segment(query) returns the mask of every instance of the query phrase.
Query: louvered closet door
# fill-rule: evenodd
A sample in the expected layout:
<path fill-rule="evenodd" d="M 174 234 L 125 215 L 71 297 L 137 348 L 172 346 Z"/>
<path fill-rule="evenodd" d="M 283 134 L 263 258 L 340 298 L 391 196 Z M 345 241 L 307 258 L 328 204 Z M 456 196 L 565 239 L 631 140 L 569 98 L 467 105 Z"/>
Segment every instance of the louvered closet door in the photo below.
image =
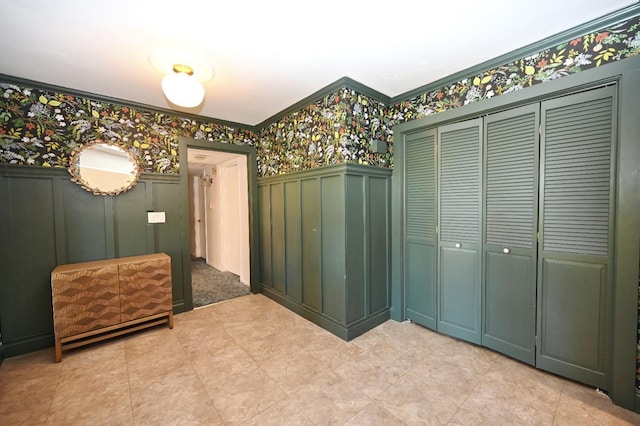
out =
<path fill-rule="evenodd" d="M 541 109 L 543 129 L 541 159 L 542 169 L 540 215 L 541 240 L 538 264 L 538 321 L 539 345 L 537 351 L 537 367 L 598 387 L 606 389 L 608 381 L 608 355 L 611 308 L 613 204 L 615 167 L 615 157 L 616 87 L 606 87 L 542 103 Z"/>
<path fill-rule="evenodd" d="M 539 103 L 488 116 L 485 120 L 485 189 L 484 204 L 485 208 L 484 245 L 483 326 L 482 344 L 488 347 L 530 364 L 535 363 L 535 343 L 536 251 L 538 175 L 538 139 Z"/>
<path fill-rule="evenodd" d="M 406 136 L 405 143 L 405 258 L 405 266 L 406 318 L 432 329 L 436 329 L 436 255 L 437 251 L 436 228 L 436 173 L 435 150 L 436 130 L 433 129 Z"/>
<path fill-rule="evenodd" d="M 439 301 L 438 330 L 443 333 L 479 344 L 481 340 L 480 232 L 482 188 L 481 181 L 481 149 L 482 119 L 477 119 L 438 128 L 439 148 L 439 255 L 438 288 Z"/>

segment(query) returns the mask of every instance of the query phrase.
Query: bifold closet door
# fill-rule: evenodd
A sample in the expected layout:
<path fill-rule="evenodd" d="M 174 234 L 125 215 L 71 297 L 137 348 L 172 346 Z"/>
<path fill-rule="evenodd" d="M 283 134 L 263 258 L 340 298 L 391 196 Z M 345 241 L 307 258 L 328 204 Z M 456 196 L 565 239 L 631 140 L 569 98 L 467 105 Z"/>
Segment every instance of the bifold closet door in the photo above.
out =
<path fill-rule="evenodd" d="M 436 199 L 436 163 L 435 154 L 436 130 L 433 129 L 405 136 L 405 184 L 405 213 L 404 224 L 405 258 L 404 275 L 406 298 L 406 318 L 432 329 L 436 329 L 436 256 L 437 250 L 436 227 L 437 222 Z"/>
<path fill-rule="evenodd" d="M 616 86 L 610 86 L 541 103 L 543 136 L 541 142 L 541 184 L 540 223 L 541 239 L 538 258 L 538 328 L 537 367 L 604 389 L 608 386 L 608 348 L 610 344 L 612 263 L 613 202 L 615 191 Z"/>
<path fill-rule="evenodd" d="M 438 280 L 438 331 L 478 344 L 481 344 L 481 292 L 480 233 L 482 186 L 481 182 L 482 132 L 482 118 L 440 127 L 438 131 L 439 147 L 439 239 L 438 243 L 439 257 Z"/>
<path fill-rule="evenodd" d="M 538 146 L 539 104 L 531 105 L 488 116 L 485 120 L 485 128 L 484 249 L 483 322 L 482 345 L 532 365 L 535 361 L 536 244 L 538 187 Z"/>

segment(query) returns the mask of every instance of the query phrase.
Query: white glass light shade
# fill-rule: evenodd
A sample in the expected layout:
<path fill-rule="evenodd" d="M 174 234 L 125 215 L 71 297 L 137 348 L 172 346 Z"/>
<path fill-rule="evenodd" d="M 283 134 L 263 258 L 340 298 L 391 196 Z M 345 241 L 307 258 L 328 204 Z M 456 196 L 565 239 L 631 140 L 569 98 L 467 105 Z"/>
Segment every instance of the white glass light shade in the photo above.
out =
<path fill-rule="evenodd" d="M 192 108 L 201 104 L 204 98 L 205 92 L 204 87 L 194 77 L 185 73 L 175 72 L 163 78 L 162 83 L 163 92 L 170 102 L 176 105 L 188 108 Z"/>

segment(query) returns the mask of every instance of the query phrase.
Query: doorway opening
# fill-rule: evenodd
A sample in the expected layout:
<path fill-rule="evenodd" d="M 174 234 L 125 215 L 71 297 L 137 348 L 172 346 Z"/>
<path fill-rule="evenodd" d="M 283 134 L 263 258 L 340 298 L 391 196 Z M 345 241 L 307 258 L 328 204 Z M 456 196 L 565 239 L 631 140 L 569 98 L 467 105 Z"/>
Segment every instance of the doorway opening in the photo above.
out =
<path fill-rule="evenodd" d="M 247 155 L 217 150 L 187 147 L 189 200 L 189 222 L 192 298 L 194 308 L 200 307 L 248 294 L 251 280 L 249 237 L 249 191 L 247 167 Z"/>

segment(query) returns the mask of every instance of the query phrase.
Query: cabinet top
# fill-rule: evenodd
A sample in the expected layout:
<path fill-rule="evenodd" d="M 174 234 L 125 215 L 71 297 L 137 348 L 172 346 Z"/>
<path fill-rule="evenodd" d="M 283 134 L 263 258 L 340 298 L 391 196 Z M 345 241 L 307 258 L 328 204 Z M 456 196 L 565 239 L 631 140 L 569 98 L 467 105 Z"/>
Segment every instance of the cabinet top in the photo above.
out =
<path fill-rule="evenodd" d="M 67 272 L 80 269 L 96 268 L 114 265 L 159 260 L 170 260 L 170 257 L 164 253 L 158 253 L 154 254 L 151 254 L 116 258 L 92 261 L 69 264 L 58 265 L 52 272 L 53 273 Z"/>

